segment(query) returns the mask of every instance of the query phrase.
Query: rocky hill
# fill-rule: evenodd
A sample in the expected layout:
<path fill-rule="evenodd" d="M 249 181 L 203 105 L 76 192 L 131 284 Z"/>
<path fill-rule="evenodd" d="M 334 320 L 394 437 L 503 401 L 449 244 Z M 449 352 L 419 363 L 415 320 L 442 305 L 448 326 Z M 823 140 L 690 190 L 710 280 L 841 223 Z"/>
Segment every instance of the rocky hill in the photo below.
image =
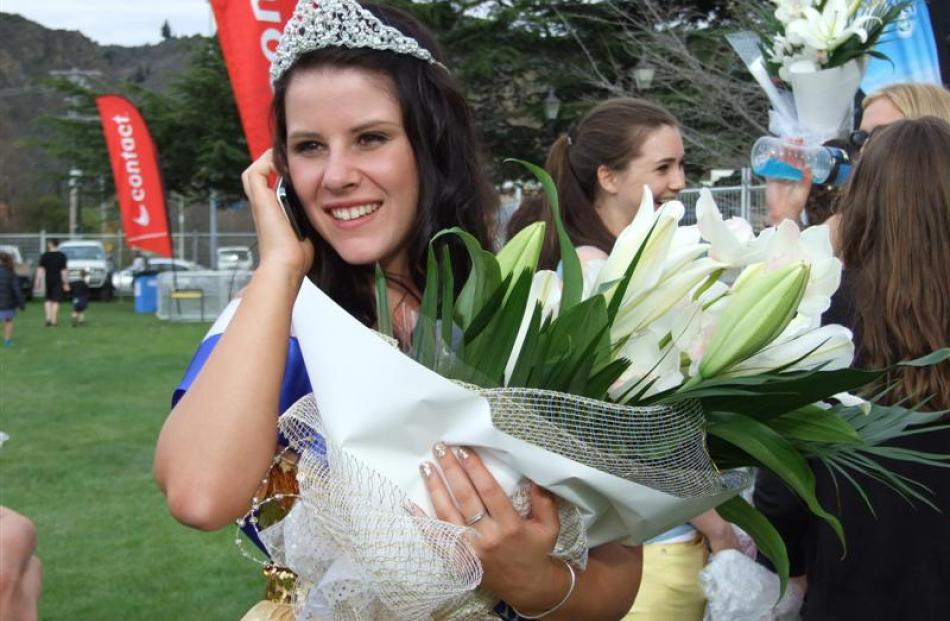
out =
<path fill-rule="evenodd" d="M 50 87 L 47 81 L 56 76 L 80 81 L 100 92 L 108 92 L 123 82 L 135 82 L 152 91 L 167 92 L 175 76 L 187 65 L 191 48 L 198 37 L 171 38 L 158 44 L 135 47 L 101 46 L 77 31 L 52 30 L 15 14 L 0 13 L 0 232 L 13 225 L 10 214 L 15 213 L 17 205 L 39 195 L 62 195 L 62 185 L 66 172 L 64 163 L 53 161 L 34 145 L 48 130 L 39 122 L 43 115 L 63 115 L 66 107 L 63 95 Z"/>

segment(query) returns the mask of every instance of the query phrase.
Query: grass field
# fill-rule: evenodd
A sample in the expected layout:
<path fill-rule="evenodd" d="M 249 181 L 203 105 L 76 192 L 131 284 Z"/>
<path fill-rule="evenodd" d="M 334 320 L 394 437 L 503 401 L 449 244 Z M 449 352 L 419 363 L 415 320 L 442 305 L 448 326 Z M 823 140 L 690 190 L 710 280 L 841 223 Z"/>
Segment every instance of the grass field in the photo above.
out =
<path fill-rule="evenodd" d="M 0 349 L 0 429 L 11 436 L 0 452 L 0 503 L 29 516 L 38 528 L 38 553 L 44 564 L 44 585 L 40 617 L 47 621 L 171 620 L 236 621 L 262 595 L 263 585 L 256 566 L 242 558 L 233 542 L 234 529 L 208 534 L 187 529 L 171 519 L 151 474 L 155 440 L 169 408 L 170 395 L 208 325 L 204 324 L 173 324 L 135 313 L 129 301 L 90 305 L 86 327 L 70 328 L 67 307 L 62 308 L 60 327 L 44 328 L 42 302 L 34 301 L 16 320 L 15 346 Z"/>

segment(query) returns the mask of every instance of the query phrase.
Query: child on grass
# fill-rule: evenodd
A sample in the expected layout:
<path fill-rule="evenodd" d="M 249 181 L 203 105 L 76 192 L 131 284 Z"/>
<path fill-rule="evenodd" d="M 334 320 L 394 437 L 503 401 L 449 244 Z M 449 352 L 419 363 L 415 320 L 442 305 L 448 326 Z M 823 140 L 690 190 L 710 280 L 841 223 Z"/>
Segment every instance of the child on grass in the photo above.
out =
<path fill-rule="evenodd" d="M 88 285 L 89 277 L 89 272 L 84 269 L 80 273 L 80 279 L 70 283 L 70 288 L 72 295 L 73 306 L 72 321 L 72 326 L 76 327 L 85 324 L 85 312 L 89 302 L 90 296 L 90 289 Z"/>
<path fill-rule="evenodd" d="M 17 308 L 25 310 L 25 301 L 16 276 L 12 257 L 6 253 L 0 253 L 0 318 L 4 325 L 4 347 L 11 347 L 13 343 L 14 316 Z"/>

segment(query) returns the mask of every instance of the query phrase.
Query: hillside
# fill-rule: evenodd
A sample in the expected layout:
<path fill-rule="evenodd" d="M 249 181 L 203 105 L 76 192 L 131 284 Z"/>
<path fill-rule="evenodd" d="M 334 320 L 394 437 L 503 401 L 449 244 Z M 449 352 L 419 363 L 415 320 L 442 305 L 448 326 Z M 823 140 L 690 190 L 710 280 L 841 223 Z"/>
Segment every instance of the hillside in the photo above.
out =
<path fill-rule="evenodd" d="M 14 226 L 17 207 L 39 196 L 65 196 L 64 181 L 69 164 L 52 160 L 33 144 L 47 132 L 40 121 L 43 115 L 63 115 L 66 107 L 63 95 L 50 88 L 48 82 L 54 74 L 62 76 L 65 71 L 100 92 L 107 92 L 126 82 L 134 82 L 152 91 L 167 92 L 177 74 L 187 65 L 191 48 L 199 37 L 173 38 L 158 44 L 135 47 L 101 46 L 77 31 L 49 29 L 15 14 L 0 13 L 0 233 Z"/>

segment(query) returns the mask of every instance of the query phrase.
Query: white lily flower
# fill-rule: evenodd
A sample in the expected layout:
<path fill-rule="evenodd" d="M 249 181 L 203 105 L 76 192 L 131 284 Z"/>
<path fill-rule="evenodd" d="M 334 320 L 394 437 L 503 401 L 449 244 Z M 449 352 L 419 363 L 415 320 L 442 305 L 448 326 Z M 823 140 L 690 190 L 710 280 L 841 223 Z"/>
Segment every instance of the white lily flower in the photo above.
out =
<path fill-rule="evenodd" d="M 669 332 L 673 343 L 683 354 L 688 360 L 688 375 L 692 377 L 698 373 L 698 367 L 706 351 L 714 333 L 720 316 L 727 304 L 727 296 L 723 295 L 728 289 L 723 283 L 715 283 L 722 286 L 716 291 L 710 300 L 702 301 L 709 290 L 700 297 L 700 301 L 692 302 L 671 311 L 670 327 Z M 714 285 L 710 290 L 718 288 Z"/>
<path fill-rule="evenodd" d="M 834 394 L 833 398 L 839 401 L 843 405 L 847 407 L 858 407 L 866 415 L 870 413 L 872 408 L 871 403 L 866 400 L 846 392 Z"/>
<path fill-rule="evenodd" d="M 804 261 L 809 264 L 811 269 L 808 284 L 798 310 L 801 314 L 812 315 L 819 315 L 829 308 L 831 297 L 840 285 L 842 265 L 840 260 L 835 257 L 830 239 L 830 231 L 826 225 L 809 227 L 803 231 L 799 231 L 798 227 L 792 220 L 785 220 L 765 238 L 765 260 L 767 269 L 772 270 L 796 261 Z"/>
<path fill-rule="evenodd" d="M 523 318 L 514 344 L 505 369 L 505 379 L 506 385 L 515 368 L 533 314 L 537 304 L 541 302 L 541 314 L 542 322 L 545 318 L 556 316 L 559 308 L 562 291 L 562 281 L 556 272 L 549 270 L 540 270 L 534 274 Z"/>
<path fill-rule="evenodd" d="M 645 186 L 640 205 L 634 218 L 629 225 L 621 231 L 601 271 L 595 284 L 595 291 L 607 283 L 617 281 L 622 278 L 627 268 L 639 249 L 650 230 L 656 215 L 651 191 Z"/>
<path fill-rule="evenodd" d="M 635 385 L 634 394 L 653 381 L 649 389 L 644 393 L 645 397 L 679 386 L 683 381 L 683 375 L 680 369 L 680 351 L 670 343 L 661 349 L 656 334 L 649 331 L 625 343 L 619 356 L 631 361 L 630 366 L 608 391 L 613 399 L 620 399 Z"/>
<path fill-rule="evenodd" d="M 722 263 L 706 258 L 694 261 L 671 275 L 631 304 L 621 304 L 611 329 L 611 339 L 615 342 L 627 336 L 644 330 L 677 305 L 683 302 L 696 287 L 707 280 L 710 275 L 723 268 Z"/>
<path fill-rule="evenodd" d="M 813 7 L 804 8 L 801 17 L 787 24 L 786 33 L 790 38 L 797 37 L 805 44 L 817 50 L 832 51 L 853 36 L 857 36 L 863 44 L 867 39 L 867 32 L 864 27 L 867 22 L 877 18 L 870 16 L 859 16 L 852 19 L 852 12 L 847 0 L 826 0 L 821 12 Z"/>
<path fill-rule="evenodd" d="M 751 225 L 742 218 L 735 217 L 725 221 L 708 188 L 702 188 L 696 207 L 696 216 L 698 229 L 703 238 L 710 243 L 708 257 L 731 267 L 741 267 L 764 260 L 764 245 L 757 242 Z"/>
<path fill-rule="evenodd" d="M 771 371 L 798 360 L 785 370 L 791 371 L 813 369 L 824 363 L 823 370 L 834 370 L 848 367 L 853 360 L 854 348 L 851 331 L 841 325 L 829 324 L 805 332 L 784 340 L 780 337 L 757 353 L 732 367 L 725 375 L 730 376 L 739 376 L 752 375 Z"/>
<path fill-rule="evenodd" d="M 777 19 L 785 25 L 801 16 L 805 8 L 811 8 L 813 4 L 813 0 L 772 0 L 777 6 L 774 14 Z"/>
<path fill-rule="evenodd" d="M 666 260 L 680 221 L 685 213 L 685 208 L 680 201 L 669 201 L 654 211 L 652 193 L 645 185 L 640 208 L 632 223 L 621 232 L 595 283 L 594 291 L 600 291 L 605 284 L 619 281 L 646 240 L 646 245 L 624 295 L 624 303 L 628 304 L 657 284 L 661 278 Z"/>
<path fill-rule="evenodd" d="M 698 226 L 694 225 L 678 227 L 674 233 L 664 266 L 661 280 L 666 278 L 671 273 L 677 272 L 685 266 L 708 252 L 709 244 L 703 243 Z"/>

